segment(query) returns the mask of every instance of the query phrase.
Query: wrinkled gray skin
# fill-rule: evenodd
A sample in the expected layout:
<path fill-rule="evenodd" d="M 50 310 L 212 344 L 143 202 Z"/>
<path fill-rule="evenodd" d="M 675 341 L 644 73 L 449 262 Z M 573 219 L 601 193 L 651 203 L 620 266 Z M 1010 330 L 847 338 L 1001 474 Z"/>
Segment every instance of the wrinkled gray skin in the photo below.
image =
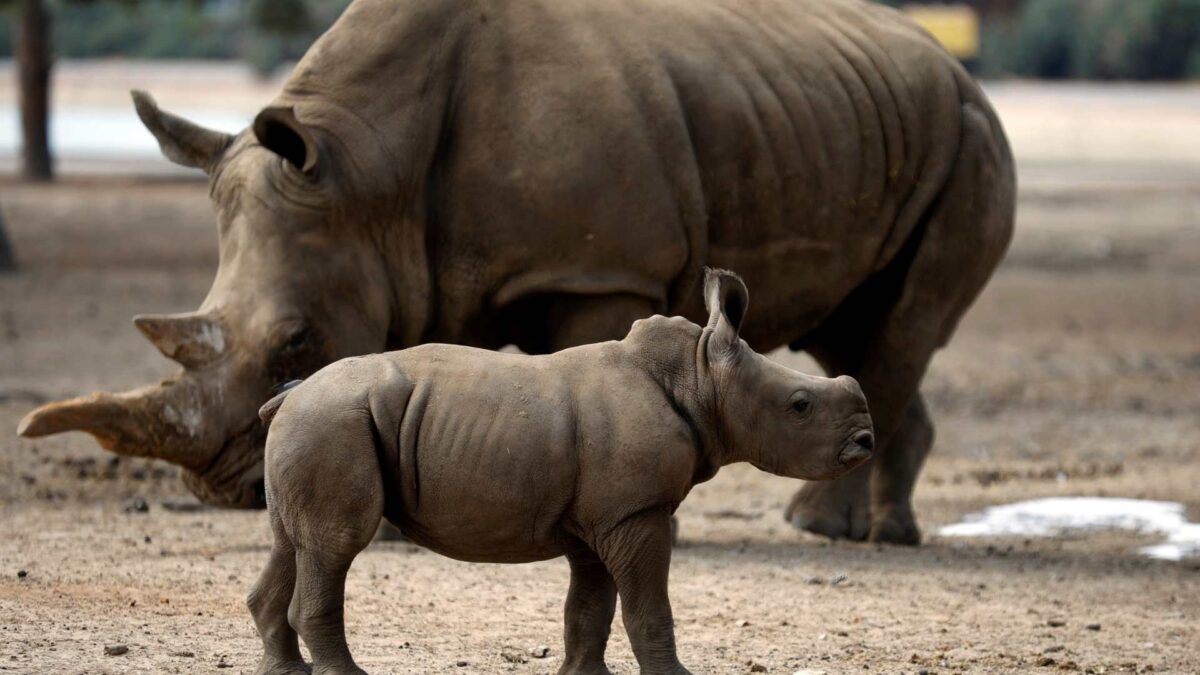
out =
<path fill-rule="evenodd" d="M 604 652 L 618 594 L 629 639 L 643 674 L 687 673 L 676 657 L 667 582 L 671 548 L 669 518 L 695 484 L 711 479 L 722 465 L 744 461 L 777 475 L 814 480 L 835 478 L 870 457 L 872 434 L 866 400 L 853 377 L 823 378 L 795 372 L 751 350 L 738 336 L 748 303 L 745 285 L 732 273 L 712 271 L 704 287 L 711 318 L 704 329 L 680 317 L 638 320 L 623 340 L 579 347 L 544 356 L 525 356 L 440 344 L 338 361 L 265 405 L 261 414 L 272 426 L 266 442 L 266 491 L 275 541 L 268 564 L 248 600 L 266 650 L 257 673 L 304 672 L 296 632 L 309 646 L 316 672 L 358 673 L 346 643 L 343 620 L 345 572 L 385 517 L 418 543 L 461 561 L 516 563 L 568 556 L 572 580 L 565 609 L 565 657 L 560 673 L 605 673 Z"/>
<path fill-rule="evenodd" d="M 116 453 L 156 456 L 184 466 L 187 485 L 206 502 L 237 506 L 262 506 L 262 428 L 255 413 L 277 385 L 343 357 L 436 342 L 495 348 L 513 342 L 532 354 L 621 337 L 633 320 L 659 313 L 704 320 L 697 291 L 704 265 L 733 269 L 754 286 L 761 319 L 744 336 L 760 352 L 786 345 L 811 352 L 829 373 L 856 376 L 871 402 L 880 447 L 876 462 L 835 482 L 804 485 L 787 514 L 795 525 L 831 536 L 915 544 L 919 535 L 911 507 L 911 491 L 934 435 L 918 386 L 928 363 L 996 267 L 1011 237 L 1015 186 L 1012 159 L 1000 125 L 978 87 L 953 59 L 898 12 L 859 0 L 426 0 L 357 0 L 300 62 L 280 97 L 245 131 L 233 137 L 196 127 L 137 95 L 138 111 L 170 159 L 208 171 L 219 222 L 220 266 L 211 291 L 196 315 L 138 317 L 137 326 L 185 370 L 166 382 L 124 394 L 100 394 L 41 407 L 22 422 L 26 436 L 85 429 Z"/>

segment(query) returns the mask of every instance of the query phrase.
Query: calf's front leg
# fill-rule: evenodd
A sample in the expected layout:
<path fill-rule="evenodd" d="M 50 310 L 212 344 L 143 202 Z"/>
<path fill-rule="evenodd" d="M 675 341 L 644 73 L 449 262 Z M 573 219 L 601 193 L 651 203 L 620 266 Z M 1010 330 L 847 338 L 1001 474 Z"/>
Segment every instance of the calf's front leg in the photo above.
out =
<path fill-rule="evenodd" d="M 622 617 L 642 675 L 691 675 L 678 660 L 675 646 L 673 618 L 668 596 L 668 580 L 671 552 L 671 533 L 670 514 L 666 505 L 641 512 L 623 521 L 597 542 L 596 550 L 613 578 L 622 604 Z"/>

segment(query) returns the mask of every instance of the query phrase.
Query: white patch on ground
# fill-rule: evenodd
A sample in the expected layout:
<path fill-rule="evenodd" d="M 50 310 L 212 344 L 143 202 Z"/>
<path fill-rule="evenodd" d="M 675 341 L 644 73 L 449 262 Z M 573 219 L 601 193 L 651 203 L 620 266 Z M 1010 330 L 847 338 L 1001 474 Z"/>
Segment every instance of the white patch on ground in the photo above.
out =
<path fill-rule="evenodd" d="M 1141 548 L 1141 553 L 1152 558 L 1174 560 L 1200 555 L 1200 524 L 1187 522 L 1185 508 L 1181 503 L 1120 498 L 1074 497 L 1038 499 L 991 507 L 982 512 L 966 516 L 962 522 L 940 528 L 938 535 L 950 537 L 1023 536 L 1050 537 L 1072 532 L 1122 529 L 1144 534 L 1166 534 L 1166 543 Z"/>

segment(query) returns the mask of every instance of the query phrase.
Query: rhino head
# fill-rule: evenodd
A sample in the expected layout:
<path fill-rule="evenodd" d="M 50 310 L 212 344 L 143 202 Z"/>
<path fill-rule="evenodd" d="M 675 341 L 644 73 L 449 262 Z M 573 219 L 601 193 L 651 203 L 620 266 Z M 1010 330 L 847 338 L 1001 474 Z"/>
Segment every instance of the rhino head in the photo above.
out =
<path fill-rule="evenodd" d="M 391 316 L 390 288 L 378 240 L 380 229 L 364 226 L 361 210 L 367 208 L 346 185 L 347 166 L 339 163 L 339 141 L 316 125 L 303 125 L 290 108 L 268 108 L 258 115 L 252 127 L 235 136 L 206 129 L 159 109 L 148 94 L 133 92 L 136 110 L 169 160 L 208 173 L 219 229 L 219 266 L 214 283 L 198 311 L 184 314 L 136 316 L 133 323 L 163 354 L 182 365 L 182 371 L 158 383 L 123 393 L 100 393 L 41 406 L 23 418 L 17 431 L 28 438 L 75 430 L 91 433 L 103 447 L 119 454 L 159 458 L 183 467 L 185 484 L 203 501 L 227 507 L 261 507 L 264 503 L 262 485 L 263 429 L 256 411 L 279 383 L 303 376 L 340 357 L 383 350 L 387 343 Z"/>
<path fill-rule="evenodd" d="M 750 301 L 743 279 L 728 271 L 709 269 L 705 277 L 705 303 L 710 313 L 708 325 L 701 338 L 701 346 L 715 390 L 720 393 L 714 406 L 721 421 L 719 435 L 735 457 L 745 459 L 758 468 L 776 475 L 806 480 L 832 480 L 869 460 L 874 446 L 873 424 L 864 393 L 855 379 L 848 376 L 828 378 L 809 375 L 787 367 L 751 349 L 739 334 Z"/>

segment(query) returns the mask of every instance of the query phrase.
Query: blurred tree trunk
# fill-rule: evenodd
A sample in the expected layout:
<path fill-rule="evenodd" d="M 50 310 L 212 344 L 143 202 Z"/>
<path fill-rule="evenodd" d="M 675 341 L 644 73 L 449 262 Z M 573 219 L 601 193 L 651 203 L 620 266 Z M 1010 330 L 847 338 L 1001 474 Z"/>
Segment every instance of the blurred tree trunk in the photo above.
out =
<path fill-rule="evenodd" d="M 21 0 L 16 36 L 16 58 L 19 75 L 19 103 L 22 127 L 22 171 L 26 178 L 34 180 L 50 180 L 53 176 L 53 168 L 48 139 L 51 60 L 50 45 L 50 16 L 44 0 Z"/>
<path fill-rule="evenodd" d="M 11 243 L 7 235 L 2 211 L 0 211 L 0 273 L 15 271 L 16 267 L 16 262 Z"/>

